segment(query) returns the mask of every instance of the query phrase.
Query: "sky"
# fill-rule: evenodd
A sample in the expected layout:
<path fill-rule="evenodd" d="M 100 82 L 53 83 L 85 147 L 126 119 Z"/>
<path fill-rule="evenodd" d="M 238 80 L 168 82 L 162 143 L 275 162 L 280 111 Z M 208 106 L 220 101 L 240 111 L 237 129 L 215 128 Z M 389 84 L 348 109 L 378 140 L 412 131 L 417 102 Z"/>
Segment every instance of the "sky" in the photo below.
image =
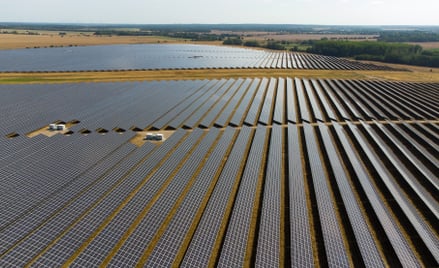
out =
<path fill-rule="evenodd" d="M 307 24 L 330 25 L 439 25 L 439 0 L 277 0 L 135 0 L 0 0 L 0 22 L 42 22 L 65 23 L 99 23 L 156 24 L 190 24 L 194 23 L 207 24 L 236 24 L 245 23 L 278 24 Z"/>

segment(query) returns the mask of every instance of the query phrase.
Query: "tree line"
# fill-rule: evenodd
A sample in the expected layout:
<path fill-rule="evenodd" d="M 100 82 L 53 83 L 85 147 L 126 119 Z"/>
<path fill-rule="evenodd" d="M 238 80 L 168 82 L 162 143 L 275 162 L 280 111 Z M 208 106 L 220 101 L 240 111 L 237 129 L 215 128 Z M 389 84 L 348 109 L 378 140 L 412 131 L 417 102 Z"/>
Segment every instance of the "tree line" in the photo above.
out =
<path fill-rule="evenodd" d="M 381 32 L 378 41 L 387 42 L 439 42 L 439 33 L 434 32 L 418 31 L 388 31 L 384 32 Z"/>
<path fill-rule="evenodd" d="M 307 49 L 307 52 L 312 53 L 340 57 L 352 57 L 358 60 L 369 60 L 401 64 L 435 67 L 439 67 L 439 51 L 431 50 L 424 50 L 420 45 L 414 45 L 398 43 L 374 42 L 333 41 L 322 40 L 311 42 L 311 47 Z"/>
<path fill-rule="evenodd" d="M 240 46 L 240 45 L 248 47 L 258 47 L 270 49 L 275 50 L 288 50 L 290 45 L 292 44 L 291 42 L 283 40 L 280 41 L 271 39 L 262 42 L 257 40 L 248 40 L 244 41 L 239 37 L 227 37 L 223 42 L 224 45 L 236 45 Z"/>
<path fill-rule="evenodd" d="M 176 38 L 184 39 L 188 39 L 192 41 L 223 41 L 227 37 L 234 36 L 236 35 L 222 34 L 215 34 L 200 32 L 177 32 L 164 30 L 162 31 L 136 30 L 137 31 L 131 30 L 100 30 L 94 32 L 94 35 L 99 36 L 158 36 Z"/>

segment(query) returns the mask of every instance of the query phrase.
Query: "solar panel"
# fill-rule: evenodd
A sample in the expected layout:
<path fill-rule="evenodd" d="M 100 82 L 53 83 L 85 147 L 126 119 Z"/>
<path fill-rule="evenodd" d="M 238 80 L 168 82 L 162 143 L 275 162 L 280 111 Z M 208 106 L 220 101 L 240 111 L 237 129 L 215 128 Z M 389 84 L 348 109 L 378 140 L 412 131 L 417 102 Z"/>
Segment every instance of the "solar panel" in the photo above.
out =
<path fill-rule="evenodd" d="M 202 217 L 192 238 L 181 264 L 182 267 L 191 267 L 195 266 L 202 267 L 207 267 L 212 260 L 212 256 L 215 254 L 214 249 L 215 245 L 220 243 L 222 228 L 226 219 L 227 207 L 233 200 L 234 193 L 233 188 L 239 181 L 240 168 L 245 158 L 247 146 L 251 142 L 251 138 L 253 133 L 252 129 L 244 126 L 240 131 L 233 148 L 229 156 L 207 205 Z"/>
<path fill-rule="evenodd" d="M 319 98 L 324 108 L 325 113 L 326 113 L 328 118 L 330 121 L 334 121 L 338 119 L 337 118 L 335 114 L 326 97 L 325 98 L 326 95 L 319 83 L 316 80 L 312 79 L 311 82 L 312 85 L 316 91 L 317 95 L 317 98 Z"/>
<path fill-rule="evenodd" d="M 434 229 L 439 214 L 437 201 L 438 179 L 439 125 L 436 121 L 439 84 L 351 80 L 296 79 L 288 78 L 243 78 L 214 80 L 32 85 L 0 85 L 0 140 L 0 266 L 54 267 L 63 265 L 82 266 L 131 266 L 140 265 L 197 267 L 246 265 L 264 267 L 287 265 L 291 267 L 363 264 L 368 267 L 406 265 L 411 267 L 434 266 L 439 262 L 439 239 Z M 269 52 L 254 58 L 242 55 L 233 59 L 233 64 L 271 68 L 366 68 L 334 58 L 284 52 Z M 172 134 L 164 142 L 131 144 L 144 135 L 142 131 Z M 50 124 L 63 121 L 73 133 L 68 136 L 43 130 Z M 207 61 L 200 62 L 201 69 L 211 66 Z M 9 138 L 4 135 L 17 132 L 19 137 Z M 92 130 L 89 134 L 80 134 L 81 129 Z M 221 60 L 219 67 L 227 67 L 226 62 Z M 380 122 L 361 120 L 379 118 Z M 102 128 L 109 132 L 97 133 Z"/>
<path fill-rule="evenodd" d="M 302 82 L 303 81 L 295 77 L 295 83 L 298 100 L 300 114 L 300 118 L 301 122 L 305 122 L 310 123 L 312 122 L 308 108 L 308 107 L 304 90 Z"/>
<path fill-rule="evenodd" d="M 103 162 L 89 170 L 78 179 L 50 198 L 14 223 L 4 228 L 0 234 L 0 238 L 3 242 L 4 249 L 22 239 L 41 224 L 49 218 L 54 217 L 59 211 L 80 198 L 81 198 L 82 192 L 87 188 L 99 185 L 101 176 L 104 176 L 112 167 L 119 167 L 118 162 L 129 153 L 132 152 L 134 145 L 127 144 L 119 148 L 115 152 L 109 155 Z M 89 178 L 97 178 L 96 181 L 90 180 Z M 76 210 L 80 210 L 77 206 Z M 100 187 L 104 187 L 102 184 Z"/>
<path fill-rule="evenodd" d="M 191 94 L 180 102 L 169 111 L 165 114 L 161 116 L 158 120 L 152 123 L 152 126 L 158 129 L 163 129 L 166 125 L 170 121 L 177 116 L 186 109 L 200 97 L 208 92 L 202 89 L 208 88 L 209 81 L 205 80 L 201 80 L 191 86 Z M 192 91 L 196 91 L 193 94 Z"/>
<path fill-rule="evenodd" d="M 271 125 L 271 123 L 273 115 L 272 113 L 274 105 L 276 90 L 276 86 L 277 82 L 275 78 L 271 78 L 266 93 L 263 103 L 262 109 L 260 114 L 258 123 L 261 123 L 265 125 Z"/>
<path fill-rule="evenodd" d="M 215 103 L 214 107 L 210 107 L 209 111 L 204 117 L 200 123 L 201 126 L 207 127 L 211 127 L 214 122 L 220 115 L 220 113 L 226 111 L 226 112 L 230 112 L 230 110 L 224 110 L 225 107 L 229 102 L 234 97 L 237 92 L 237 90 L 241 85 L 243 81 L 242 79 L 237 79 L 239 80 L 235 81 L 233 79 L 230 81 L 234 81 L 233 85 L 230 86 L 224 94 L 224 95 L 220 96 L 219 100 Z"/>
<path fill-rule="evenodd" d="M 279 267 L 281 263 L 280 255 L 281 253 L 281 223 L 282 219 L 281 208 L 282 205 L 281 182 L 283 178 L 282 172 L 283 168 L 282 147 L 282 137 L 283 127 L 274 124 L 271 132 L 270 145 L 268 155 L 266 173 L 263 192 L 261 212 L 257 244 L 255 266 L 258 267 Z"/>
<path fill-rule="evenodd" d="M 185 197 L 181 205 L 176 212 L 163 234 L 161 234 L 159 240 L 152 250 L 150 254 L 144 254 L 140 263 L 146 266 L 171 266 L 177 255 L 184 240 L 187 239 L 188 231 L 197 224 L 198 219 L 193 218 L 198 214 L 202 212 L 202 201 L 211 193 L 211 189 L 216 183 L 223 160 L 237 131 L 231 128 L 227 128 L 217 145 L 201 170 L 188 193 Z M 185 251 L 185 248 L 180 249 Z M 143 259 L 146 262 L 143 264 Z"/>
<path fill-rule="evenodd" d="M 384 267 L 381 257 L 378 251 L 377 245 L 372 236 L 371 232 L 361 211 L 361 209 L 354 195 L 353 190 L 350 185 L 348 176 L 343 165 L 336 148 L 331 138 L 328 127 L 322 123 L 319 123 L 319 127 L 322 137 L 326 153 L 330 156 L 329 160 L 331 168 L 337 183 L 338 188 L 349 218 L 350 226 L 352 226 L 355 237 L 362 256 L 362 260 L 366 267 Z"/>
<path fill-rule="evenodd" d="M 186 156 L 197 143 L 204 133 L 201 129 L 196 129 L 183 142 L 167 159 L 165 154 L 158 154 L 156 163 L 147 170 L 143 171 L 139 169 L 129 177 L 135 178 L 139 176 L 141 182 L 132 189 L 129 193 L 130 198 L 124 201 L 125 204 L 121 207 L 123 198 L 119 203 L 120 208 L 117 214 L 113 215 L 113 219 L 106 225 L 104 225 L 102 229 L 80 254 L 73 264 L 78 265 L 86 265 L 90 264 L 86 259 L 90 258 L 95 262 L 102 262 L 121 238 L 145 207 L 147 208 L 150 203 L 153 199 L 167 183 L 171 175 L 185 158 Z M 164 160 L 167 160 L 154 172 L 155 166 Z M 145 178 L 150 171 L 153 172 L 145 182 Z M 135 251 L 127 253 L 125 254 L 134 254 Z M 126 253 L 122 248 L 120 253 Z M 87 226 L 86 221 L 81 225 Z M 99 255 L 95 250 L 99 248 Z"/>
<path fill-rule="evenodd" d="M 324 168 L 317 143 L 313 127 L 308 124 L 304 124 L 303 129 L 304 129 L 305 141 L 308 154 L 308 160 L 310 165 L 313 184 L 316 197 L 318 213 L 322 231 L 327 260 L 329 266 L 341 266 L 345 267 L 349 266 L 347 249 L 345 248 L 339 224 L 336 215 L 336 209 L 332 199 Z"/>
<path fill-rule="evenodd" d="M 224 83 L 224 80 L 220 81 L 216 80 L 212 80 L 204 86 L 203 89 L 206 93 L 201 96 L 188 105 L 183 111 L 178 114 L 175 115 L 174 119 L 170 122 L 168 122 L 168 126 L 172 127 L 172 128 L 176 129 L 182 125 L 189 116 L 209 98 L 210 98 L 222 83 Z"/>
<path fill-rule="evenodd" d="M 319 81 L 329 98 L 335 107 L 337 113 L 340 114 L 341 119 L 346 120 L 351 120 L 351 118 L 350 116 L 342 105 L 341 103 L 334 93 L 332 88 L 326 83 L 326 80 L 322 80 L 321 79 L 317 80 Z"/>
<path fill-rule="evenodd" d="M 296 94 L 296 90 L 294 85 L 294 81 L 290 78 L 286 78 L 286 90 L 287 96 L 286 94 L 287 99 L 286 103 L 287 107 L 287 113 L 288 121 L 291 122 L 296 123 L 297 121 L 297 117 L 296 106 L 297 108 L 296 101 L 297 99 Z"/>
<path fill-rule="evenodd" d="M 173 176 L 172 180 L 163 191 L 124 243 L 117 251 L 109 264 L 114 266 L 125 265 L 134 266 L 161 227 L 169 216 L 171 212 L 175 207 L 179 198 L 184 194 L 184 190 L 191 185 L 192 178 L 197 169 L 203 161 L 212 145 L 219 135 L 219 130 L 213 128 L 195 149 L 180 170 Z M 119 225 L 115 225 L 114 228 L 120 228 Z M 108 232 L 111 234 L 115 232 Z"/>
<path fill-rule="evenodd" d="M 258 126 L 255 134 L 241 181 L 230 219 L 228 225 L 218 262 L 218 267 L 242 267 L 245 262 L 245 258 L 248 250 L 249 236 L 252 231 L 252 216 L 254 212 L 254 202 L 258 193 L 257 188 L 261 166 L 267 132 L 266 127 Z"/>
<path fill-rule="evenodd" d="M 255 125 L 256 121 L 259 116 L 261 107 L 263 104 L 264 97 L 266 93 L 266 89 L 268 84 L 268 79 L 264 78 L 263 77 L 260 84 L 257 92 L 253 99 L 252 103 L 248 111 L 246 118 L 244 119 L 244 123 L 250 125 Z"/>
<path fill-rule="evenodd" d="M 372 189 L 371 182 L 365 178 L 365 173 L 363 168 L 354 169 L 361 174 L 360 181 L 368 194 L 372 204 L 377 213 L 382 225 L 386 227 L 385 230 L 393 247 L 393 249 L 401 262 L 407 265 L 416 267 L 420 266 L 419 263 L 411 249 L 408 245 L 408 243 L 392 218 L 388 215 L 383 203 L 376 195 L 376 189 Z M 358 127 L 349 122 L 348 124 L 349 128 L 352 132 L 356 140 L 364 151 L 368 159 L 380 175 L 385 179 L 384 184 L 391 185 L 390 177 L 392 177 L 377 156 L 371 149 L 370 145 L 367 143 L 365 138 L 361 136 Z M 349 150 L 349 145 L 345 143 L 344 149 Z M 340 134 L 340 128 L 336 128 Z M 359 164 L 357 167 L 361 167 Z"/>
<path fill-rule="evenodd" d="M 314 116 L 315 120 L 322 122 L 326 120 L 324 118 L 323 116 L 319 105 L 310 83 L 308 79 L 303 79 L 303 83 L 305 87 L 305 90 L 307 94 L 310 101 L 312 113 Z"/>
<path fill-rule="evenodd" d="M 276 93 L 276 99 L 274 104 L 275 106 L 274 110 L 273 121 L 279 124 L 283 124 L 284 122 L 285 105 L 284 101 L 285 97 L 285 79 L 281 78 L 278 78 L 278 83 Z"/>
<path fill-rule="evenodd" d="M 93 204 L 101 198 L 108 191 L 117 184 L 120 179 L 122 174 L 124 174 L 137 165 L 154 147 L 152 144 L 147 145 L 135 151 L 116 165 L 115 165 L 113 169 L 108 170 L 97 184 L 96 183 L 95 189 L 91 189 L 87 192 L 79 196 L 71 202 L 70 209 L 74 209 L 74 213 L 85 213 L 87 206 Z M 52 266 L 56 265 L 58 266 L 65 262 L 70 256 L 87 238 L 87 232 L 78 233 L 76 228 L 72 228 L 69 232 L 65 233 L 56 243 L 52 243 L 38 259 L 34 260 L 34 263 L 39 266 L 43 265 L 45 263 L 51 263 Z M 67 206 L 62 212 L 67 213 L 69 212 L 69 208 Z M 68 215 L 73 218 L 73 213 Z"/>
<path fill-rule="evenodd" d="M 212 118 L 208 118 L 208 122 L 213 121 L 214 117 L 217 116 L 218 111 L 216 111 L 216 114 L 208 114 L 210 110 L 213 107 L 217 104 L 217 102 L 221 100 L 223 96 L 229 89 L 232 84 L 232 83 L 236 81 L 233 79 L 229 79 L 224 81 L 224 83 L 218 85 L 220 86 L 215 90 L 214 94 L 207 99 L 188 119 L 184 122 L 185 126 L 190 126 L 188 127 L 194 128 L 198 122 L 200 122 L 207 114 Z"/>
<path fill-rule="evenodd" d="M 258 89 L 258 86 L 261 80 L 257 78 L 255 78 L 247 91 L 238 107 L 230 121 L 232 125 L 240 126 L 246 115 L 249 106 Z"/>
<path fill-rule="evenodd" d="M 369 125 L 362 124 L 367 133 L 379 146 L 380 150 L 383 154 L 382 155 L 386 156 L 402 177 L 406 182 L 413 190 L 423 202 L 431 211 L 439 219 L 439 205 L 430 193 L 420 184 L 418 180 L 414 179 L 415 177 L 411 171 L 401 161 L 395 152 L 387 145 Z M 409 154 L 406 149 L 401 151 L 402 155 L 407 155 L 413 159 L 417 159 Z M 382 125 L 378 123 L 374 123 L 377 125 L 382 129 L 383 129 Z M 398 149 L 404 149 L 400 144 Z M 385 134 L 390 134 L 389 132 L 385 132 Z M 431 176 L 430 180 L 434 179 Z"/>
<path fill-rule="evenodd" d="M 290 252 L 291 267 L 314 267 L 314 261 L 311 237 L 311 231 L 310 220 L 308 211 L 310 210 L 307 200 L 307 195 L 305 191 L 305 181 L 304 168 L 302 165 L 302 155 L 300 146 L 299 129 L 294 125 L 288 123 L 288 165 L 289 197 L 290 239 L 290 243 L 291 247 Z"/>
<path fill-rule="evenodd" d="M 228 121 L 234 112 L 236 107 L 243 97 L 243 96 L 247 90 L 252 80 L 250 79 L 246 79 L 246 80 L 239 84 L 239 88 L 236 89 L 236 93 L 233 97 L 229 97 L 227 105 L 223 108 L 220 114 L 216 120 L 215 123 L 216 126 L 224 127 L 227 126 Z"/>
<path fill-rule="evenodd" d="M 354 116 L 352 117 L 356 120 L 367 120 L 371 118 L 370 114 L 368 114 L 367 110 L 363 109 L 364 107 L 360 104 L 351 99 L 349 95 L 346 93 L 345 88 L 338 80 L 328 80 L 328 83 L 332 85 L 332 87 L 338 96 L 342 99 L 345 104 L 349 109 L 349 112 Z"/>
<path fill-rule="evenodd" d="M 89 195 L 79 199 L 66 209 L 51 219 L 51 221 L 42 226 L 31 234 L 35 239 L 28 239 L 23 241 L 22 246 L 16 246 L 14 250 L 7 255 L 13 255 L 14 251 L 18 253 L 21 247 L 25 248 L 29 251 L 33 249 L 32 247 L 25 247 L 26 243 L 37 244 L 44 245 L 50 243 L 49 237 L 53 237 L 66 228 L 75 226 L 80 221 L 85 222 L 89 221 L 89 223 L 81 226 L 87 228 L 89 232 L 90 222 L 99 223 L 99 221 L 105 219 L 110 212 L 117 207 L 124 198 L 129 195 L 137 184 L 135 178 L 138 181 L 144 178 L 140 176 L 127 181 L 122 185 L 120 180 L 123 181 L 126 170 L 116 169 L 111 175 L 112 184 L 108 186 L 109 188 L 101 187 L 93 188 Z M 185 133 L 185 131 L 178 131 L 170 138 L 149 158 L 147 164 L 153 165 L 156 158 L 162 159 L 156 156 L 165 155 L 171 149 L 172 149 L 179 140 Z M 140 166 L 132 175 L 141 175 L 147 167 Z M 23 263 L 30 259 L 33 255 L 28 252 L 25 258 L 21 258 Z M 83 233 L 76 233 L 76 235 L 85 236 L 83 239 L 87 238 L 87 232 Z M 42 235 L 44 239 L 36 238 Z M 100 207 L 94 207 L 99 203 Z M 77 248 L 81 244 L 75 244 Z M 109 194 L 108 190 L 113 191 Z M 79 240 L 71 240 L 74 242 Z M 78 219 L 75 218 L 81 215 Z M 116 134 L 114 136 L 120 136 Z M 101 190 L 101 196 L 99 193 Z"/>

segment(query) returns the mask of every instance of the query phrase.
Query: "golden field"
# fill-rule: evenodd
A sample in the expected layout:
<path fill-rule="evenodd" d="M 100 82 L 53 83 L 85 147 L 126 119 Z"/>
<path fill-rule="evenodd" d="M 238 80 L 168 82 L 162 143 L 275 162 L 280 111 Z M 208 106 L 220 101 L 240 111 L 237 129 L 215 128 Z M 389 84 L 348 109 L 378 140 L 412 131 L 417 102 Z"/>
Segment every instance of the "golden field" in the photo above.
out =
<path fill-rule="evenodd" d="M 189 42 L 188 40 L 171 38 L 167 37 L 151 36 L 95 36 L 91 34 L 72 33 L 68 33 L 64 36 L 60 36 L 57 32 L 46 32 L 39 35 L 15 34 L 0 34 L 0 49 L 7 49 L 30 48 L 39 47 L 62 46 L 85 46 L 100 45 L 123 44 L 140 44 L 163 43 L 182 43 Z M 210 44 L 219 44 L 222 42 L 207 42 Z"/>
<path fill-rule="evenodd" d="M 302 70 L 280 69 L 212 69 L 190 70 L 161 70 L 139 71 L 112 71 L 90 72 L 61 72 L 39 73 L 0 73 L 0 84 L 26 83 L 55 83 L 78 82 L 106 82 L 129 81 L 171 80 L 218 79 L 222 78 L 257 77 L 293 77 L 316 78 L 384 80 L 396 81 L 415 82 L 434 82 L 439 83 L 439 69 L 413 67 L 411 71 L 366 71 L 356 70 L 352 71 L 336 70 Z"/>

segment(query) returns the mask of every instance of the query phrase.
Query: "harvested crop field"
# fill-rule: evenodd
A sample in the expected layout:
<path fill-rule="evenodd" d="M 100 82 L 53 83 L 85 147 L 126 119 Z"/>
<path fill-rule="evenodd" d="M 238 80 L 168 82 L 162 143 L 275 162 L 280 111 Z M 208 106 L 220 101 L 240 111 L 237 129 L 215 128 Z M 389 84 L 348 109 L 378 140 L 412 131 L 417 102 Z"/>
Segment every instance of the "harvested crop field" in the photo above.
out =
<path fill-rule="evenodd" d="M 439 68 L 434 69 L 418 67 L 412 67 L 401 65 L 388 65 L 392 68 L 399 69 L 406 68 L 410 71 L 392 71 L 340 70 L 319 70 L 259 69 L 208 69 L 186 70 L 160 70 L 138 71 L 90 72 L 62 72 L 40 73 L 0 73 L 0 84 L 31 84 L 54 83 L 89 82 L 115 82 L 138 81 L 169 80 L 219 79 L 224 78 L 255 77 L 272 76 L 295 76 L 309 78 L 319 78 L 377 80 L 439 83 Z"/>
<path fill-rule="evenodd" d="M 242 78 L 114 83 L 92 83 L 25 85 L 1 85 L 0 145 L 4 154 L 0 159 L 1 184 L 0 255 L 0 266 L 21 266 L 51 267 L 65 265 L 76 267 L 101 265 L 114 267 L 142 265 L 150 267 L 169 266 L 197 267 L 218 266 L 228 267 L 255 266 L 359 266 L 373 267 L 396 266 L 439 266 L 438 206 L 439 142 L 439 84 L 337 79 L 282 78 L 261 78 Z M 25 135 L 55 122 L 69 124 L 69 136 L 59 133 L 51 137 L 40 135 L 30 138 Z M 130 143 L 141 132 L 176 131 L 162 143 Z"/>
<path fill-rule="evenodd" d="M 416 45 L 420 45 L 422 48 L 427 49 L 439 49 L 439 42 L 411 42 L 408 44 Z"/>
<path fill-rule="evenodd" d="M 152 36 L 140 36 L 136 37 L 124 36 L 96 36 L 91 33 L 68 33 L 61 37 L 58 32 L 45 32 L 39 35 L 19 34 L 0 34 L 0 50 L 4 49 L 8 50 L 12 49 L 56 47 L 87 46 L 105 45 L 128 44 L 146 44 L 169 43 L 184 43 L 186 40 Z M 209 43 L 213 45 L 214 43 Z"/>

